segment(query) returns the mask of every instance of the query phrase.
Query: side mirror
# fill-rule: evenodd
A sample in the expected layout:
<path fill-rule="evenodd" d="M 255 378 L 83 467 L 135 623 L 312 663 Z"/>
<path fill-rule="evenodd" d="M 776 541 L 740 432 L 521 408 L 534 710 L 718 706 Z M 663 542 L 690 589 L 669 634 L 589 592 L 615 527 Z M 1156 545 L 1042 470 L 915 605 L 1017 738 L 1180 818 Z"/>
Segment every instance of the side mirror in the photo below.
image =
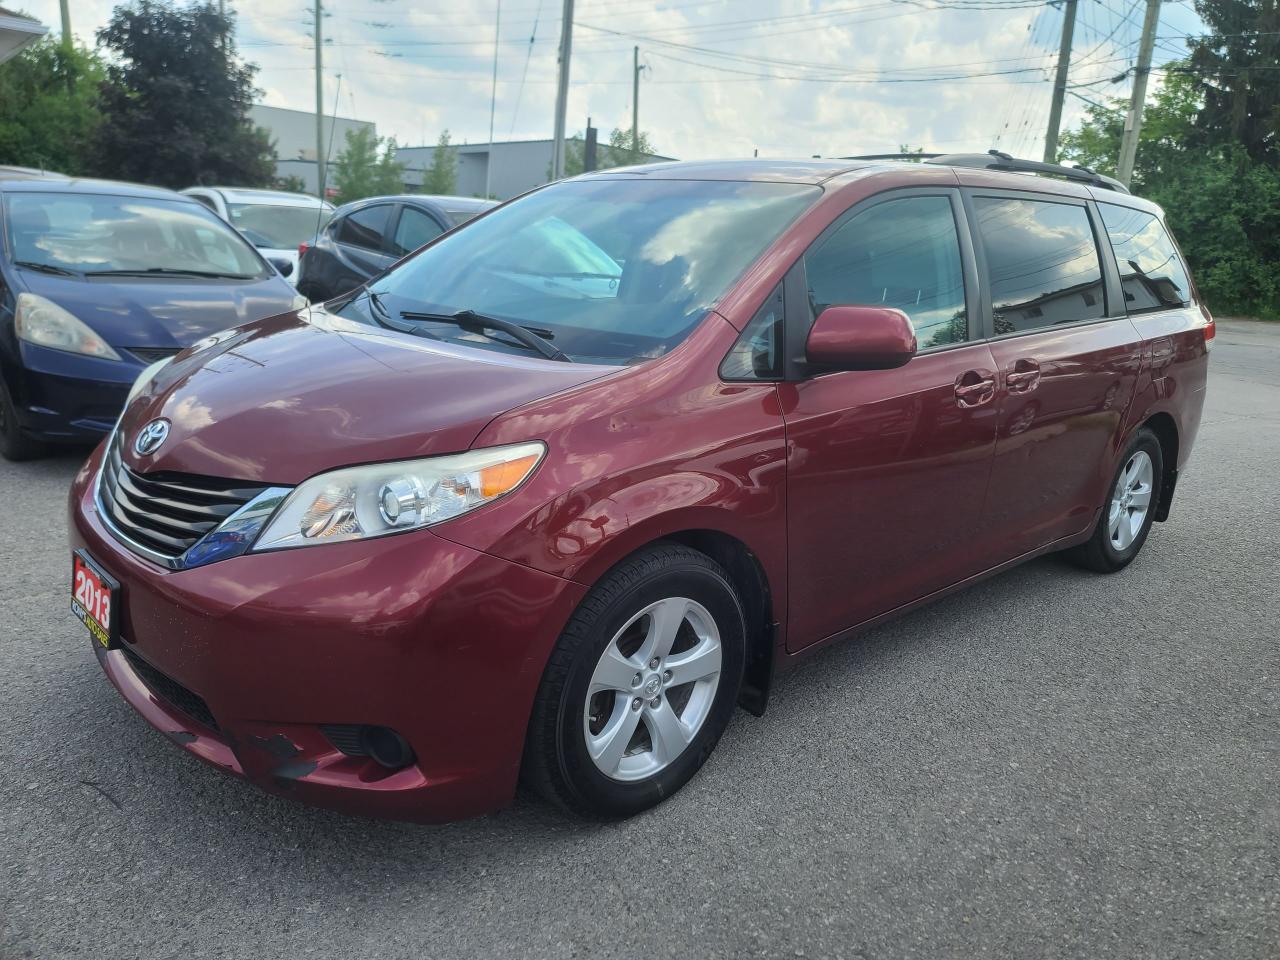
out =
<path fill-rule="evenodd" d="M 916 353 L 917 341 L 910 319 L 902 311 L 892 308 L 851 305 L 832 305 L 823 310 L 812 325 L 806 341 L 805 358 L 812 366 L 834 370 L 863 370 L 892 369 L 905 365 Z"/>
<path fill-rule="evenodd" d="M 281 257 L 269 257 L 268 262 L 275 267 L 282 276 L 288 278 L 293 272 L 293 264 L 291 260 Z"/>

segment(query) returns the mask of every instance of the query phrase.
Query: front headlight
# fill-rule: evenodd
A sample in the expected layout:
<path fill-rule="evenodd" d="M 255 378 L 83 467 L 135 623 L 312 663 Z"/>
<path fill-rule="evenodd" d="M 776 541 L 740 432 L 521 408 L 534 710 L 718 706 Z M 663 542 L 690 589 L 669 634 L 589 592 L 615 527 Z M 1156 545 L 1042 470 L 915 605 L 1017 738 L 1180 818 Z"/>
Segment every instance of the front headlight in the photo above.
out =
<path fill-rule="evenodd" d="M 254 552 L 371 538 L 428 526 L 460 515 L 488 503 L 515 489 L 530 475 L 546 453 L 546 447 L 538 441 L 425 459 L 345 468 L 316 476 L 302 483 L 290 495 L 253 547 Z"/>
<path fill-rule="evenodd" d="M 18 337 L 31 343 L 53 349 L 117 361 L 121 360 L 119 354 L 95 332 L 68 311 L 47 299 L 31 293 L 18 294 L 16 305 L 15 328 Z"/>

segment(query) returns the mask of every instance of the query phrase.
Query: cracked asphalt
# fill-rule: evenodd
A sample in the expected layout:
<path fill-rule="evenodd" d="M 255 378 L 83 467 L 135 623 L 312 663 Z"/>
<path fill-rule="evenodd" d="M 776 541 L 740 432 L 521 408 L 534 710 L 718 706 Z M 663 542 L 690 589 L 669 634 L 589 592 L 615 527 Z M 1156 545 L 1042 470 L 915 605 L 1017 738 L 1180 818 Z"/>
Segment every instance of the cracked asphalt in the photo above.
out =
<path fill-rule="evenodd" d="M 297 806 L 220 775 L 177 750 L 129 709 L 101 675 L 83 630 L 69 612 L 64 506 L 77 455 L 0 468 L 0 958 L 183 958 L 756 957 L 1227 958 L 1280 958 L 1280 325 L 1221 323 L 1203 426 L 1169 522 L 1156 527 L 1139 559 L 1123 574 L 1100 578 L 1045 557 L 817 656 L 781 681 L 763 720 L 739 713 L 702 775 L 660 808 L 618 825 L 569 821 L 529 797 L 495 817 L 436 827 L 366 821 Z"/>

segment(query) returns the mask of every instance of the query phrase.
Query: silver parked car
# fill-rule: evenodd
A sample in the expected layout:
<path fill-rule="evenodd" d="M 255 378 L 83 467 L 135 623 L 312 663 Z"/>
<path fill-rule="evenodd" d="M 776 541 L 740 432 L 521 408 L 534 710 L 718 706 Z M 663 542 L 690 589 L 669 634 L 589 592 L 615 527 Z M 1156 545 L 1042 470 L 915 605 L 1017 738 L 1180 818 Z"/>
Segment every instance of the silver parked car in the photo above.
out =
<path fill-rule="evenodd" d="M 280 271 L 293 282 L 297 280 L 299 254 L 298 246 L 311 239 L 328 221 L 335 209 L 332 205 L 309 195 L 282 191 L 224 187 L 192 187 L 181 191 L 208 207 L 238 230 L 269 260 L 280 267 L 283 260 L 289 263 L 289 269 Z"/>

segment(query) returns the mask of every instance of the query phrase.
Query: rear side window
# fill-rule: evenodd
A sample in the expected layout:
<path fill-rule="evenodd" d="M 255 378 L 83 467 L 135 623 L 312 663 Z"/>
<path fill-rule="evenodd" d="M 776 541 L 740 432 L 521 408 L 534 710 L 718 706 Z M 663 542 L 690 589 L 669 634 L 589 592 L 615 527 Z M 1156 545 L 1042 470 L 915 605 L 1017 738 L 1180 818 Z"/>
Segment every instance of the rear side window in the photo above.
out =
<path fill-rule="evenodd" d="M 992 299 L 994 330 L 996 336 L 1104 317 L 1106 313 L 1100 259 L 1086 208 L 1080 205 L 1007 197 L 977 197 L 974 201 L 979 231 L 985 251 Z"/>
<path fill-rule="evenodd" d="M 370 250 L 381 250 L 383 246 L 382 239 L 387 225 L 391 204 L 380 204 L 356 211 L 344 218 L 339 225 L 337 241 Z"/>
<path fill-rule="evenodd" d="M 943 196 L 906 197 L 879 203 L 852 217 L 805 256 L 805 268 L 813 317 L 830 305 L 874 305 L 899 308 L 912 320 L 921 349 L 968 340 L 964 285 L 956 224 L 949 197 Z"/>
<path fill-rule="evenodd" d="M 1118 264 L 1126 307 L 1129 313 L 1166 309 L 1187 305 L 1190 300 L 1190 284 L 1186 270 L 1169 234 L 1157 217 L 1145 212 L 1102 202 L 1099 207 Z"/>
<path fill-rule="evenodd" d="M 415 250 L 444 232 L 442 228 L 433 218 L 416 208 L 407 206 L 402 209 L 392 243 L 392 252 L 397 255 L 403 255 Z"/>

